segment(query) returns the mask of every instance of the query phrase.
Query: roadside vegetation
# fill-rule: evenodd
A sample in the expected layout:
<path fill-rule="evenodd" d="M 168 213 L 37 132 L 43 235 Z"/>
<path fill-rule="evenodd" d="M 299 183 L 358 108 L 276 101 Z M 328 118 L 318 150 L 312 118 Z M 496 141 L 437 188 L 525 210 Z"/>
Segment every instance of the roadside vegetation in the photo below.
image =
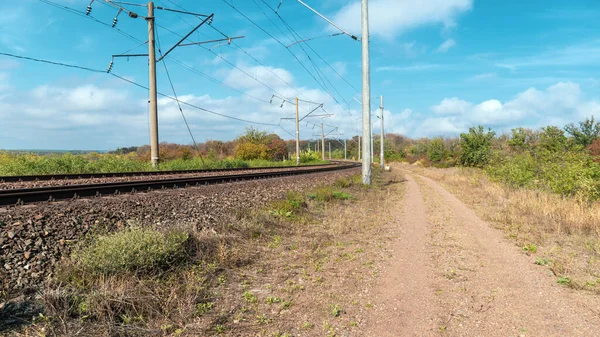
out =
<path fill-rule="evenodd" d="M 310 335 L 337 336 L 353 331 L 363 323 L 364 312 L 373 306 L 368 297 L 361 296 L 362 291 L 377 275 L 377 262 L 387 258 L 383 243 L 392 239 L 385 220 L 376 214 L 401 199 L 401 187 L 391 173 L 376 172 L 375 187 L 362 187 L 360 175 L 340 179 L 333 185 L 322 186 L 309 191 L 290 191 L 285 199 L 270 203 L 261 208 L 241 210 L 212 229 L 172 225 L 167 228 L 141 227 L 132 222 L 127 227 L 115 232 L 106 232 L 101 228 L 77 245 L 70 257 L 64 259 L 41 295 L 46 310 L 22 332 L 28 335 L 68 335 L 191 336 L 247 335 L 276 336 Z"/>
<path fill-rule="evenodd" d="M 522 249 L 523 253 L 531 257 L 533 263 L 546 267 L 556 277 L 559 284 L 600 293 L 600 125 L 593 117 L 576 124 L 570 124 L 562 128 L 550 126 L 535 130 L 521 128 L 513 129 L 510 134 L 497 135 L 492 131 L 481 126 L 472 128 L 458 138 L 420 139 L 407 146 L 407 161 L 412 164 L 403 167 L 441 182 L 461 199 L 472 206 L 487 220 L 499 228 Z"/>
<path fill-rule="evenodd" d="M 160 147 L 161 159 L 160 170 L 222 169 L 282 166 L 292 166 L 296 164 L 295 156 L 288 152 L 288 144 L 276 135 L 249 128 L 243 135 L 231 142 L 211 141 L 201 144 L 197 148 L 193 146 L 162 143 Z M 0 151 L 0 176 L 54 174 L 101 173 L 120 172 L 149 171 L 153 170 L 149 162 L 150 152 L 149 146 L 123 148 L 107 153 L 98 153 L 94 152 L 83 154 L 62 153 L 58 154 L 47 153 L 43 154 L 16 152 Z M 301 163 L 306 165 L 327 163 L 321 159 L 321 155 L 313 151 L 306 150 L 301 153 Z"/>

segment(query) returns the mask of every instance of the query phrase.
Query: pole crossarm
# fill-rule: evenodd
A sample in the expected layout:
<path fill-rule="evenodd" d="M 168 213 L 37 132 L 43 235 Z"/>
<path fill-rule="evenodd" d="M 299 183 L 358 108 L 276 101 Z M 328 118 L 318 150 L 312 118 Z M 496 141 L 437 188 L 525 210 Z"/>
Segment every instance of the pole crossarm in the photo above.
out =
<path fill-rule="evenodd" d="M 188 46 L 206 44 L 211 43 L 222 42 L 226 42 L 229 44 L 231 44 L 232 40 L 245 38 L 245 36 L 238 36 L 234 37 L 231 37 L 220 39 L 197 42 L 189 43 L 182 44 L 184 43 L 180 43 L 179 46 Z"/>
<path fill-rule="evenodd" d="M 305 3 L 301 0 L 297 0 L 298 2 L 307 8 L 332 25 L 346 35 L 357 41 L 361 40 L 356 36 L 348 32 L 320 13 Z"/>
<path fill-rule="evenodd" d="M 299 121 L 303 121 L 304 119 L 308 117 L 314 112 L 323 106 L 323 104 L 320 104 L 320 105 L 311 111 L 306 115 L 300 119 L 299 120 Z"/>
<path fill-rule="evenodd" d="M 162 60 L 171 52 L 176 48 L 185 40 L 204 24 L 211 20 L 214 16 L 214 14 L 212 14 L 207 17 L 198 25 L 182 38 L 172 47 L 157 60 L 156 62 L 160 62 Z"/>

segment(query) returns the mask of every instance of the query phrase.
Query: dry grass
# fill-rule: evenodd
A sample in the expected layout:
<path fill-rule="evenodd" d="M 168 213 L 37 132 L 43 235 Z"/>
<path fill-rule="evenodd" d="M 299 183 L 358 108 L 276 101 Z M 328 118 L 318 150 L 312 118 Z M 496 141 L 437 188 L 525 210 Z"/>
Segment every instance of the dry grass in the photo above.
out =
<path fill-rule="evenodd" d="M 363 315 L 373 303 L 361 293 L 377 276 L 377 263 L 387 257 L 384 248 L 385 242 L 391 240 L 384 210 L 399 201 L 401 185 L 393 183 L 394 176 L 388 173 L 377 178 L 378 187 L 363 188 L 356 178 L 339 181 L 333 186 L 325 186 L 305 194 L 290 193 L 287 199 L 267 205 L 263 209 L 243 210 L 224 219 L 219 226 L 207 229 L 183 226 L 168 231 L 186 232 L 191 240 L 189 249 L 194 252 L 185 263 L 155 274 L 123 272 L 91 277 L 76 266 L 75 262 L 65 262 L 43 296 L 48 311 L 24 331 L 22 335 L 63 336 L 188 336 L 313 336 L 317 335 L 332 336 L 350 333 L 364 322 Z"/>
<path fill-rule="evenodd" d="M 403 164 L 403 168 L 433 179 L 439 182 L 451 191 L 464 202 L 471 206 L 486 220 L 496 227 L 503 230 L 507 237 L 511 239 L 527 253 L 534 255 L 540 265 L 547 265 L 556 276 L 570 278 L 572 287 L 598 291 L 600 278 L 600 202 L 588 203 L 572 198 L 567 198 L 541 191 L 511 188 L 490 181 L 481 170 L 460 168 L 441 169 L 435 168 L 424 168 L 420 166 Z M 534 245 L 535 252 L 530 251 Z"/>

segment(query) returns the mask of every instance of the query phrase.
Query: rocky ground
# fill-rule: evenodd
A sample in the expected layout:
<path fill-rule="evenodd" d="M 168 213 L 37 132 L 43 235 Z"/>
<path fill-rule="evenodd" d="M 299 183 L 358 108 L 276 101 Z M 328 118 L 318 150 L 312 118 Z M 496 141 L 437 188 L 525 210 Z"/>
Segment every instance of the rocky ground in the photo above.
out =
<path fill-rule="evenodd" d="M 0 287 L 2 296 L 0 300 L 14 297 L 37 288 L 52 275 L 53 266 L 64 256 L 68 255 L 75 243 L 93 229 L 101 227 L 106 230 L 118 229 L 132 223 L 143 225 L 192 224 L 200 228 L 210 228 L 222 215 L 253 207 L 260 207 L 272 200 L 284 198 L 288 191 L 308 189 L 324 183 L 331 183 L 342 176 L 357 173 L 357 168 L 343 171 L 322 173 L 265 180 L 241 182 L 173 190 L 70 201 L 0 209 Z"/>

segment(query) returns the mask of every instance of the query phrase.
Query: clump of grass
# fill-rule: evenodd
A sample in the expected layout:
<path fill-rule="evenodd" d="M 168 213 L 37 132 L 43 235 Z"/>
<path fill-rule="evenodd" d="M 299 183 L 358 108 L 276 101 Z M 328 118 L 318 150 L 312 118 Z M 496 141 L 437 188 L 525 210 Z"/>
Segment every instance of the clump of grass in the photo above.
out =
<path fill-rule="evenodd" d="M 307 194 L 307 198 L 321 202 L 329 202 L 333 200 L 348 200 L 353 198 L 352 195 L 346 192 L 343 192 L 336 190 L 331 186 L 323 186 L 315 189 L 310 193 Z"/>
<path fill-rule="evenodd" d="M 152 229 L 134 228 L 128 228 L 121 231 L 99 237 L 91 242 L 90 246 L 82 246 L 72 254 L 73 261 L 80 268 L 89 272 L 103 274 L 115 274 L 121 272 L 129 272 L 146 274 L 159 272 L 172 267 L 185 260 L 187 255 L 186 246 L 189 237 L 187 233 L 177 232 L 163 233 Z"/>

